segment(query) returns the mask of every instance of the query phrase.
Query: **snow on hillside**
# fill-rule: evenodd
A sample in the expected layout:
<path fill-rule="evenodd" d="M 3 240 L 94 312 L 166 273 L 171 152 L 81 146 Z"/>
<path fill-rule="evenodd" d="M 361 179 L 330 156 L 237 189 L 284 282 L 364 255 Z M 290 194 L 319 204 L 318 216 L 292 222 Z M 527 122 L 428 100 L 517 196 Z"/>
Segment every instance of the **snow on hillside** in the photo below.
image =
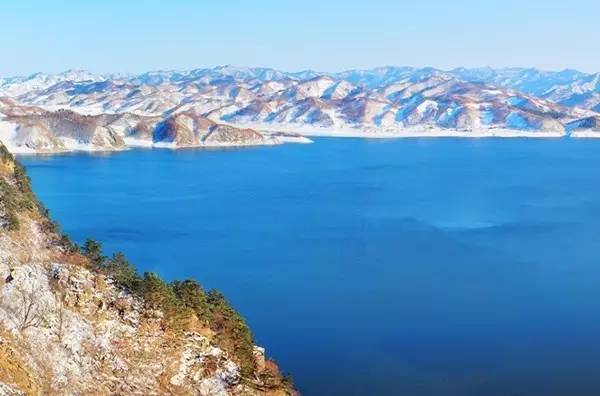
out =
<path fill-rule="evenodd" d="M 95 149 L 121 149 L 130 145 L 174 145 L 157 139 L 157 127 L 178 114 L 187 113 L 233 127 L 259 126 L 262 131 L 289 131 L 324 134 L 339 135 L 341 130 L 368 136 L 380 135 L 406 136 L 411 131 L 433 131 L 442 136 L 451 136 L 455 133 L 498 136 L 498 131 L 510 131 L 509 135 L 564 135 L 569 123 L 597 115 L 600 108 L 600 74 L 587 74 L 574 71 L 548 72 L 532 69 L 460 68 L 448 71 L 432 68 L 388 67 L 332 73 L 303 72 L 289 73 L 266 68 L 241 68 L 227 65 L 209 69 L 149 72 L 138 75 L 95 75 L 82 71 L 70 71 L 54 75 L 39 74 L 0 80 L 0 95 L 6 97 L 0 105 L 0 117 L 6 122 L 19 123 L 11 131 L 5 123 L 3 135 L 8 145 L 37 150 L 69 150 L 88 146 Z M 205 145 L 201 132 L 179 128 L 175 145 Z M 124 115 L 142 124 L 110 125 L 108 118 Z M 251 140 L 235 139 L 230 144 L 257 144 L 252 134 L 239 134 Z M 72 113 L 60 113 L 64 108 Z"/>

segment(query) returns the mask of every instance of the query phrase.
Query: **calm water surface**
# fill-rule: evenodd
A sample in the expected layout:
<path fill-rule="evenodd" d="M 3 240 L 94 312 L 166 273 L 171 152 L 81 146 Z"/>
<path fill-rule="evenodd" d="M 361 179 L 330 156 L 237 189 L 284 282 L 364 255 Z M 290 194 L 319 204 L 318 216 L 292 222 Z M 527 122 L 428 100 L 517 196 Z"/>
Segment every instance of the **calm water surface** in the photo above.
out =
<path fill-rule="evenodd" d="M 142 271 L 152 270 L 169 279 L 195 277 L 207 287 L 221 289 L 248 320 L 258 340 L 292 377 L 305 395 L 410 395 L 422 396 L 481 395 L 600 395 L 600 141 L 568 139 L 544 140 L 502 139 L 404 139 L 398 140 L 318 139 L 315 144 L 226 150 L 136 150 L 105 156 L 81 154 L 46 157 L 21 157 L 33 180 L 34 189 L 64 228 L 79 242 L 90 236 L 102 241 L 108 251 L 123 250 Z"/>

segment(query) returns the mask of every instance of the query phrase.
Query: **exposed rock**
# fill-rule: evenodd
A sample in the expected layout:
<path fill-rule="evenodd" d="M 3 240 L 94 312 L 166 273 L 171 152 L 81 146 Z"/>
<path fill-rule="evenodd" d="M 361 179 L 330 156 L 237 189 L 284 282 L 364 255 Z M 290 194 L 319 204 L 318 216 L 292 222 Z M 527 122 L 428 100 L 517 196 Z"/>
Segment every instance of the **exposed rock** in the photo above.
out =
<path fill-rule="evenodd" d="M 255 145 L 264 144 L 267 140 L 263 135 L 251 129 L 241 129 L 225 125 L 213 125 L 205 136 L 202 137 L 202 142 L 207 145 Z"/>
<path fill-rule="evenodd" d="M 256 361 L 257 366 L 259 369 L 263 369 L 266 367 L 265 350 L 265 349 L 261 347 L 255 346 L 253 352 L 254 357 Z"/>
<path fill-rule="evenodd" d="M 154 132 L 154 142 L 167 142 L 176 144 L 178 146 L 195 146 L 199 145 L 203 139 L 209 132 L 210 128 L 214 126 L 214 122 L 191 111 L 187 111 L 173 115 L 161 122 Z"/>

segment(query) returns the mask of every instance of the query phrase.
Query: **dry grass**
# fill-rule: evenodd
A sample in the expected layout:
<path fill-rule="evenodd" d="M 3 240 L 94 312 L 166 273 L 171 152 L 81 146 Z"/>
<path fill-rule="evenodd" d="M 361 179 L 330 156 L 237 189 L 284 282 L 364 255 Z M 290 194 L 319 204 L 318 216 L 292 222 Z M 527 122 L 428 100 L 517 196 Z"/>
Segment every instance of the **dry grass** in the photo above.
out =
<path fill-rule="evenodd" d="M 4 331 L 0 329 L 0 381 L 10 385 L 29 395 L 37 395 L 41 394 L 40 386 L 26 365 L 19 358 L 20 354 L 11 346 L 11 337 Z"/>

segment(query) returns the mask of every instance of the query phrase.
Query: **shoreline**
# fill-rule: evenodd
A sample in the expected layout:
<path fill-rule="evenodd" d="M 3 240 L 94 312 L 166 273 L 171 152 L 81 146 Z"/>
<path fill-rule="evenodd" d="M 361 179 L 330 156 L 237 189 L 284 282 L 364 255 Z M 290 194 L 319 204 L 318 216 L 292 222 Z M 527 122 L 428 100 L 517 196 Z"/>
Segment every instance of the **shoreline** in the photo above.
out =
<path fill-rule="evenodd" d="M 497 138 L 558 139 L 562 138 L 591 139 L 600 138 L 600 131 L 586 130 L 567 132 L 556 131 L 544 132 L 523 131 L 508 129 L 483 129 L 471 131 L 449 130 L 437 128 L 425 129 L 421 128 L 391 129 L 325 128 L 288 125 L 275 128 L 269 124 L 245 123 L 241 124 L 225 124 L 239 128 L 251 128 L 259 131 L 265 136 L 265 140 L 261 142 L 254 141 L 241 144 L 237 143 L 216 143 L 188 145 L 179 145 L 169 142 L 152 142 L 134 138 L 124 137 L 125 147 L 102 147 L 74 142 L 70 139 L 64 138 L 65 146 L 54 150 L 37 150 L 27 147 L 13 144 L 7 131 L 0 131 L 0 139 L 11 153 L 21 155 L 54 155 L 83 152 L 90 153 L 106 154 L 140 148 L 153 149 L 167 149 L 176 150 L 180 149 L 201 148 L 211 149 L 245 147 L 273 146 L 287 144 L 309 144 L 314 142 L 308 137 L 347 138 L 380 139 L 431 138 L 447 138 L 474 139 Z"/>
<path fill-rule="evenodd" d="M 552 131 L 546 132 L 496 128 L 485 128 L 477 130 L 465 131 L 449 129 L 420 127 L 396 128 L 377 128 L 367 127 L 363 128 L 341 127 L 309 127 L 301 125 L 286 125 L 274 126 L 273 124 L 255 123 L 224 123 L 238 128 L 251 128 L 266 133 L 292 133 L 310 137 L 369 138 L 377 139 L 400 138 L 439 137 L 484 138 L 488 137 L 511 138 L 554 138 L 571 137 L 566 131 Z"/>
<path fill-rule="evenodd" d="M 579 131 L 573 131 L 570 135 L 570 137 L 584 139 L 591 139 L 600 138 L 600 129 L 599 131 L 589 130 L 583 130 Z"/>
<path fill-rule="evenodd" d="M 242 144 L 216 143 L 188 145 L 176 145 L 172 143 L 164 142 L 147 142 L 136 139 L 135 141 L 126 141 L 126 145 L 122 147 L 103 147 L 81 144 L 72 147 L 62 148 L 54 150 L 37 150 L 26 147 L 16 146 L 9 144 L 4 144 L 12 154 L 21 155 L 56 155 L 74 153 L 106 154 L 118 152 L 122 152 L 134 149 L 165 149 L 169 150 L 190 149 L 213 149 L 236 148 L 270 146 L 275 146 L 287 143 L 312 143 L 312 141 L 296 141 L 292 139 L 286 140 L 283 139 L 279 140 L 269 138 L 262 142 L 250 142 Z"/>

